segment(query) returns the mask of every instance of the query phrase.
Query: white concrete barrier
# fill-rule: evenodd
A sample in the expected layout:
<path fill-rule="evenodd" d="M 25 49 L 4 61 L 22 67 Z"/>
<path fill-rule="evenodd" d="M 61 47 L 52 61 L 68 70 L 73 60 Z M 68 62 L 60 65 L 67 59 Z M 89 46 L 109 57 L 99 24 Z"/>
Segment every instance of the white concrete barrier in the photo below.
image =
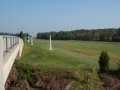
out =
<path fill-rule="evenodd" d="M 4 77 L 3 72 L 3 65 L 4 67 L 3 62 L 3 39 L 1 35 L 0 37 L 0 90 L 4 90 L 4 80 L 3 75 Z"/>
<path fill-rule="evenodd" d="M 0 90 L 4 90 L 4 85 L 6 81 L 12 66 L 16 58 L 18 58 L 19 59 L 21 55 L 23 46 L 24 44 L 23 40 L 18 37 L 12 36 L 0 36 Z"/>

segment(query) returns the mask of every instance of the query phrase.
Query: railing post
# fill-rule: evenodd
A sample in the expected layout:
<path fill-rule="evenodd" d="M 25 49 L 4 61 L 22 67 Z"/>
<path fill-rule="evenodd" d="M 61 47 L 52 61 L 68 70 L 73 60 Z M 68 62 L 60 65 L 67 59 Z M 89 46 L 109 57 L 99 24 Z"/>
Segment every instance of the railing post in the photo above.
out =
<path fill-rule="evenodd" d="M 4 77 L 3 72 L 3 38 L 4 37 L 0 36 L 0 90 L 5 90 L 4 87 L 4 78 L 3 75 Z"/>
<path fill-rule="evenodd" d="M 11 49 L 12 47 L 12 37 L 10 37 Z"/>
<path fill-rule="evenodd" d="M 13 38 L 13 47 L 15 45 L 14 36 Z"/>
<path fill-rule="evenodd" d="M 15 38 L 15 46 L 16 44 L 16 36 Z"/>
<path fill-rule="evenodd" d="M 6 36 L 6 53 L 8 50 L 8 38 Z"/>

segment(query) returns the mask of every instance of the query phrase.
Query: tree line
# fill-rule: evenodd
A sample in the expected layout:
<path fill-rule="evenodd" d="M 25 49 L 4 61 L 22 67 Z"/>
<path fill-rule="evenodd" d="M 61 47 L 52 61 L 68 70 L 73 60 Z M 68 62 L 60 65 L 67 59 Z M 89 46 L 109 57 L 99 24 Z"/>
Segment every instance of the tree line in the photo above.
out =
<path fill-rule="evenodd" d="M 11 33 L 0 32 L 0 35 L 10 35 L 15 36 L 15 34 Z"/>
<path fill-rule="evenodd" d="M 37 39 L 49 39 L 49 35 L 51 34 L 51 38 L 54 40 L 76 40 L 91 41 L 120 41 L 120 28 L 116 29 L 117 28 L 109 28 L 105 29 L 93 29 L 89 30 L 83 29 L 78 30 L 66 31 L 61 31 L 57 32 L 53 31 L 49 32 L 41 32 L 37 33 Z"/>
<path fill-rule="evenodd" d="M 22 31 L 19 33 L 12 34 L 14 33 L 12 33 L 0 32 L 0 35 L 4 35 L 15 36 L 19 36 L 20 33 L 22 32 L 24 36 L 25 37 L 29 36 L 30 38 L 31 35 L 27 33 L 23 33 L 23 31 Z"/>

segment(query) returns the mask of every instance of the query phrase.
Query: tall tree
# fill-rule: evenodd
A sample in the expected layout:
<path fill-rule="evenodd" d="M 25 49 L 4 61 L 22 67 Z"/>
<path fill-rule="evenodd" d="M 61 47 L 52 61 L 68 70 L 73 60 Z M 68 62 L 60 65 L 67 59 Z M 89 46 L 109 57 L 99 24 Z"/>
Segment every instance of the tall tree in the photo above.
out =
<path fill-rule="evenodd" d="M 23 39 L 24 43 L 25 42 L 25 38 L 23 32 L 21 31 L 19 35 L 20 38 Z"/>

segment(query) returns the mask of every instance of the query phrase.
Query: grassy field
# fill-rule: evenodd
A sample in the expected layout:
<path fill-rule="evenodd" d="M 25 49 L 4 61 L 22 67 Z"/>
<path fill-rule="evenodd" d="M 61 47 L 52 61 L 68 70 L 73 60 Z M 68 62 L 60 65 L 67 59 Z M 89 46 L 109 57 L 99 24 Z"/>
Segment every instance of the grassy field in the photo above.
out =
<path fill-rule="evenodd" d="M 47 40 L 34 39 L 34 44 L 33 46 L 27 43 L 25 43 L 23 50 L 23 52 L 20 60 L 19 61 L 19 62 L 26 63 L 32 65 L 37 65 L 43 67 L 51 67 L 74 68 L 78 66 L 78 64 L 82 64 L 81 63 L 93 65 L 99 67 L 98 61 L 99 59 L 100 54 L 102 50 L 107 51 L 110 57 L 110 67 L 111 69 L 115 69 L 116 68 L 116 64 L 120 59 L 120 43 L 108 42 L 101 42 L 83 41 L 65 40 L 66 41 L 60 40 L 53 40 L 52 42 L 53 50 L 51 51 L 48 50 L 49 46 L 49 41 Z"/>

